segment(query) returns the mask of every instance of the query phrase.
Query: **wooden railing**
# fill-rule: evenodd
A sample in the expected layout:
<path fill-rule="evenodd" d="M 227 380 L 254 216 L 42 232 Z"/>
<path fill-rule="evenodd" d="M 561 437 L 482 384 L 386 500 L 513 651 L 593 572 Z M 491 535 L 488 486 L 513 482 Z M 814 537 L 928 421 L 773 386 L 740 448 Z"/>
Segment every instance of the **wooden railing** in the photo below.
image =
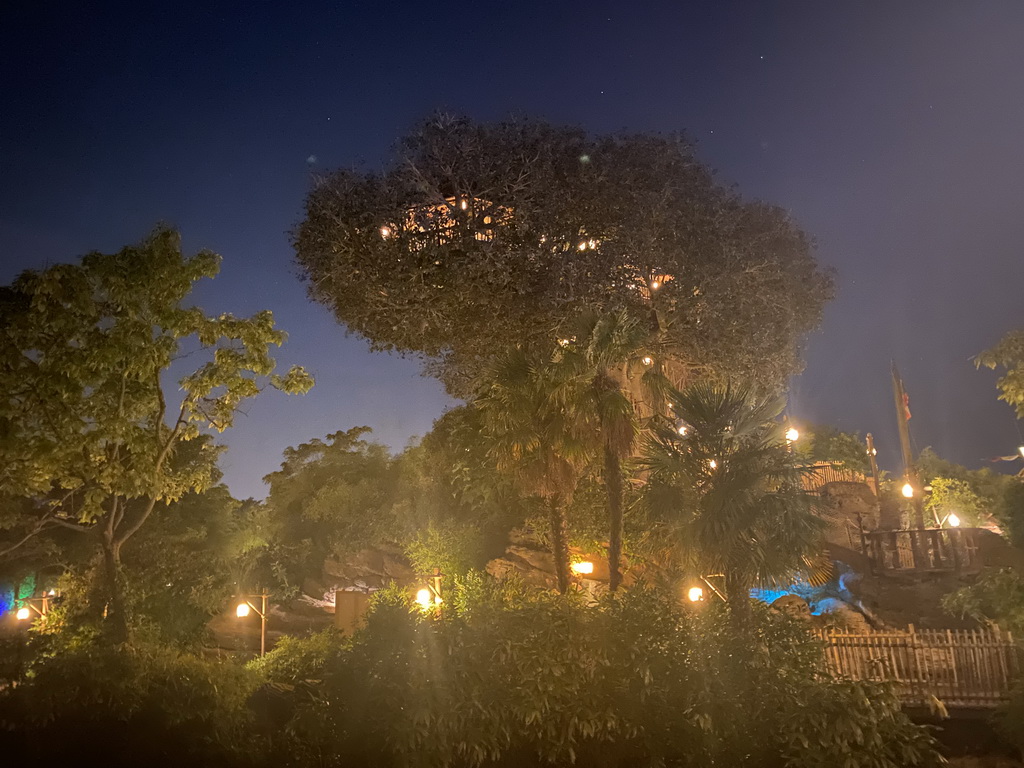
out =
<path fill-rule="evenodd" d="M 953 529 L 933 529 L 878 531 L 867 531 L 862 533 L 862 552 L 871 559 L 876 572 L 895 571 L 970 571 L 980 566 L 975 528 L 957 528 Z"/>
<path fill-rule="evenodd" d="M 1019 669 L 1020 655 L 1010 633 L 996 627 L 972 630 L 916 630 L 911 624 L 906 631 L 847 632 L 842 630 L 820 630 L 819 635 L 826 644 L 826 657 L 829 667 L 837 676 L 854 680 L 892 682 L 906 706 L 931 706 L 933 696 L 947 707 L 993 707 L 1006 700 Z"/>
<path fill-rule="evenodd" d="M 836 482 L 848 482 L 867 483 L 865 475 L 854 470 L 846 469 L 840 464 L 836 464 L 825 462 L 819 462 L 813 465 L 813 469 L 803 474 L 803 485 L 805 490 L 814 491 L 829 483 Z"/>

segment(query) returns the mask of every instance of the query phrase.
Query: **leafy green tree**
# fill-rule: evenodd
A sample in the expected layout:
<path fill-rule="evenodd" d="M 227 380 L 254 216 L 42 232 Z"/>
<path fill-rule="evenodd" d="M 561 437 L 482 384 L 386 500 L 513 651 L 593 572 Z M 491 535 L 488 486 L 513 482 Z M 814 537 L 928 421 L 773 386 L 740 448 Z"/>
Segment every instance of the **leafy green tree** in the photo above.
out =
<path fill-rule="evenodd" d="M 219 258 L 207 250 L 187 259 L 182 255 L 178 233 L 160 228 L 144 241 L 113 254 L 90 253 L 78 263 L 57 265 L 40 272 L 25 272 L 0 294 L 0 411 L 0 492 L 6 497 L 37 498 L 29 537 L 57 527 L 91 537 L 103 563 L 103 590 L 94 602 L 97 614 L 106 606 L 106 624 L 117 643 L 129 637 L 121 569 L 122 549 L 156 511 L 186 494 L 207 489 L 214 481 L 217 449 L 205 443 L 185 460 L 173 461 L 181 446 L 208 431 L 229 429 L 238 408 L 267 385 L 289 392 L 306 392 L 313 380 L 298 366 L 278 377 L 268 349 L 283 342 L 286 334 L 276 329 L 270 311 L 243 320 L 227 314 L 208 316 L 200 308 L 183 306 L 196 280 L 217 275 Z M 168 388 L 168 370 L 185 354 L 188 361 L 202 361 Z"/>
<path fill-rule="evenodd" d="M 340 170 L 319 179 L 307 197 L 305 217 L 294 233 L 294 245 L 312 297 L 330 308 L 347 329 L 368 339 L 374 348 L 423 354 L 455 395 L 466 396 L 493 357 L 508 348 L 522 345 L 553 351 L 559 331 L 583 311 L 627 310 L 663 331 L 667 351 L 682 370 L 750 379 L 776 387 L 799 367 L 799 338 L 818 324 L 824 304 L 832 295 L 832 276 L 816 264 L 809 241 L 782 209 L 741 199 L 733 190 L 714 183 L 712 172 L 695 158 L 693 146 L 679 135 L 589 135 L 581 130 L 527 119 L 488 124 L 440 115 L 424 120 L 402 139 L 392 162 L 382 174 Z"/>
<path fill-rule="evenodd" d="M 749 390 L 700 383 L 683 392 L 670 392 L 668 401 L 679 423 L 661 424 L 648 443 L 641 461 L 651 471 L 646 496 L 655 538 L 674 537 L 689 567 L 703 575 L 723 574 L 730 611 L 741 626 L 749 614 L 749 589 L 760 583 L 788 580 L 812 567 L 815 555 L 819 554 L 825 522 L 814 511 L 815 497 L 801 488 L 801 468 L 783 435 L 783 425 L 776 420 L 785 405 L 781 399 L 755 397 Z"/>
<path fill-rule="evenodd" d="M 1018 418 L 1024 419 L 1024 331 L 1013 331 L 1008 333 L 993 347 L 979 354 L 975 359 L 976 366 L 1003 370 L 1003 374 L 996 383 L 1000 392 L 999 399 L 1005 401 L 1015 409 Z"/>
<path fill-rule="evenodd" d="M 954 513 L 966 526 L 979 527 L 991 521 L 991 510 L 984 500 L 975 493 L 966 481 L 937 477 L 929 481 L 931 490 L 925 498 L 925 507 L 932 516 L 936 524 L 943 522 Z"/>
<path fill-rule="evenodd" d="M 995 506 L 995 516 L 1003 532 L 1014 546 L 1024 547 L 1024 479 L 1017 477 L 1008 481 L 1002 495 Z"/>
<path fill-rule="evenodd" d="M 272 528 L 268 537 L 290 554 L 283 566 L 292 583 L 299 583 L 303 576 L 318 574 L 327 557 L 343 557 L 364 548 L 398 540 L 402 532 L 396 529 L 394 510 L 400 469 L 385 446 L 362 439 L 370 428 L 357 427 L 329 434 L 325 440 L 317 439 L 286 449 L 280 470 L 265 476 L 269 486 L 268 503 Z"/>

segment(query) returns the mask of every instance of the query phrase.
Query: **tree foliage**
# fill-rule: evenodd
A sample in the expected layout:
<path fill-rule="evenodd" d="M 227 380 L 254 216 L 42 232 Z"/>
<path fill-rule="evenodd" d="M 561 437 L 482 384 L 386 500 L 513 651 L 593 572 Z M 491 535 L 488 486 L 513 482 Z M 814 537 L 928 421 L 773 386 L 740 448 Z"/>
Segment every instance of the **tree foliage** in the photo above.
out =
<path fill-rule="evenodd" d="M 1005 401 L 1015 409 L 1018 418 L 1024 419 L 1024 331 L 1013 331 L 1008 333 L 993 347 L 979 354 L 974 360 L 977 367 L 983 366 L 992 369 L 1002 369 L 1003 373 L 996 383 L 1000 392 L 999 399 Z"/>
<path fill-rule="evenodd" d="M 715 184 L 712 173 L 695 158 L 692 145 L 678 135 L 588 135 L 582 130 L 526 120 L 487 124 L 439 115 L 426 119 L 403 138 L 389 167 L 382 174 L 340 170 L 321 178 L 307 197 L 305 217 L 294 234 L 294 246 L 313 298 L 331 308 L 340 322 L 378 348 L 429 355 L 450 391 L 464 396 L 491 357 L 510 346 L 531 345 L 550 351 L 564 326 L 584 310 L 626 310 L 651 321 L 684 369 L 741 377 L 776 386 L 799 367 L 799 338 L 815 327 L 832 292 L 831 276 L 816 265 L 807 239 L 780 208 L 741 199 L 733 190 Z"/>
<path fill-rule="evenodd" d="M 759 583 L 788 582 L 795 576 L 813 570 L 825 522 L 815 511 L 815 497 L 802 489 L 800 465 L 783 435 L 783 425 L 776 420 L 784 405 L 781 399 L 756 398 L 749 390 L 705 384 L 669 393 L 669 405 L 677 421 L 660 425 L 651 438 L 641 460 L 651 473 L 644 500 L 650 515 L 651 537 L 663 544 L 673 544 L 691 570 L 702 576 L 723 574 L 730 607 L 739 617 L 746 613 L 750 587 Z"/>
<path fill-rule="evenodd" d="M 597 767 L 676 765 L 698 768 L 715 765 L 796 767 L 938 765 L 940 761 L 926 732 L 908 721 L 890 690 L 866 684 L 834 681 L 825 672 L 819 645 L 802 626 L 763 610 L 753 612 L 748 636 L 737 638 L 714 603 L 689 611 L 671 596 L 637 588 L 590 608 L 579 600 L 477 579 L 437 618 L 418 613 L 400 593 L 378 598 L 363 630 L 350 640 L 329 634 L 287 644 L 256 665 L 280 690 L 291 691 L 289 716 L 281 731 L 290 737 L 274 753 L 295 764 L 407 766 L 592 765 Z"/>
<path fill-rule="evenodd" d="M 106 589 L 97 606 L 104 607 L 119 640 L 125 638 L 127 625 L 119 572 L 122 547 L 146 522 L 154 510 L 187 494 L 209 488 L 215 480 L 217 448 L 206 442 L 196 443 L 199 449 L 182 453 L 182 447 L 209 430 L 220 432 L 230 427 L 237 408 L 267 385 L 289 392 L 304 392 L 313 382 L 300 367 L 276 376 L 269 349 L 284 342 L 285 334 L 275 328 L 270 311 L 243 320 L 228 314 L 209 316 L 199 308 L 183 306 L 196 280 L 216 275 L 220 258 L 207 250 L 188 258 L 182 256 L 178 233 L 160 228 L 144 241 L 113 254 L 90 253 L 78 263 L 57 265 L 40 272 L 25 272 L 0 294 L 0 406 L 0 495 L 34 500 L 32 514 L 13 548 L 54 527 L 92 536 L 105 561 Z M 185 354 L 200 363 L 179 378 L 176 396 L 167 387 L 168 370 Z"/>

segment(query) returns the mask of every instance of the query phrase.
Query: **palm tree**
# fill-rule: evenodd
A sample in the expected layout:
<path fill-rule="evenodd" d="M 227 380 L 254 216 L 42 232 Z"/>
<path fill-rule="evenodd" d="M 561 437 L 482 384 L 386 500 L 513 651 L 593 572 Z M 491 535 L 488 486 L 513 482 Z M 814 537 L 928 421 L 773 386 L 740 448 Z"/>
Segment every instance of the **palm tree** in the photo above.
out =
<path fill-rule="evenodd" d="M 741 626 L 749 613 L 749 590 L 753 585 L 785 582 L 815 569 L 825 522 L 815 511 L 815 497 L 802 489 L 801 476 L 805 470 L 796 460 L 777 420 L 785 404 L 781 398 L 762 398 L 743 388 L 704 383 L 667 395 L 675 421 L 665 419 L 647 443 L 642 462 L 651 472 L 644 499 L 652 516 L 666 532 L 675 533 L 688 566 L 704 575 L 723 574 L 730 613 Z"/>
<path fill-rule="evenodd" d="M 604 314 L 590 313 L 580 318 L 566 333 L 566 344 L 554 362 L 554 374 L 558 382 L 554 394 L 563 410 L 593 434 L 595 443 L 600 446 L 601 473 L 606 492 L 609 517 L 609 588 L 615 592 L 622 580 L 621 570 L 623 523 L 623 461 L 633 455 L 640 424 L 637 407 L 631 392 L 662 392 L 664 386 L 650 355 L 651 335 L 646 326 L 623 311 Z"/>
<path fill-rule="evenodd" d="M 547 509 L 557 583 L 560 592 L 565 594 L 569 585 L 569 556 L 565 510 L 575 491 L 581 468 L 586 464 L 589 450 L 587 429 L 572 410 L 565 407 L 556 393 L 564 384 L 558 381 L 548 361 L 535 358 L 520 350 L 514 350 L 496 360 L 485 376 L 474 403 L 483 417 L 486 435 L 491 442 L 491 453 L 500 469 L 510 471 L 524 492 L 542 499 Z"/>

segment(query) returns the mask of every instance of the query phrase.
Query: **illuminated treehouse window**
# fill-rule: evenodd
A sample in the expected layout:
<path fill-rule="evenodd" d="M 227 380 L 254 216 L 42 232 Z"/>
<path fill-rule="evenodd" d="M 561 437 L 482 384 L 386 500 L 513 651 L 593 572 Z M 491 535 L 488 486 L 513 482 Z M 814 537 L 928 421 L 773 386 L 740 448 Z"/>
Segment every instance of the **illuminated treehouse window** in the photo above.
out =
<path fill-rule="evenodd" d="M 472 233 L 473 239 L 482 242 L 490 242 L 494 240 L 495 227 L 511 219 L 511 211 L 482 198 L 452 196 L 445 198 L 445 203 L 413 207 L 408 210 L 404 221 L 400 224 L 385 224 L 380 229 L 380 237 L 387 239 L 399 233 L 410 233 L 412 237 L 409 243 L 412 248 L 418 248 L 417 243 L 431 242 L 436 246 L 457 240 L 461 233 Z"/>

